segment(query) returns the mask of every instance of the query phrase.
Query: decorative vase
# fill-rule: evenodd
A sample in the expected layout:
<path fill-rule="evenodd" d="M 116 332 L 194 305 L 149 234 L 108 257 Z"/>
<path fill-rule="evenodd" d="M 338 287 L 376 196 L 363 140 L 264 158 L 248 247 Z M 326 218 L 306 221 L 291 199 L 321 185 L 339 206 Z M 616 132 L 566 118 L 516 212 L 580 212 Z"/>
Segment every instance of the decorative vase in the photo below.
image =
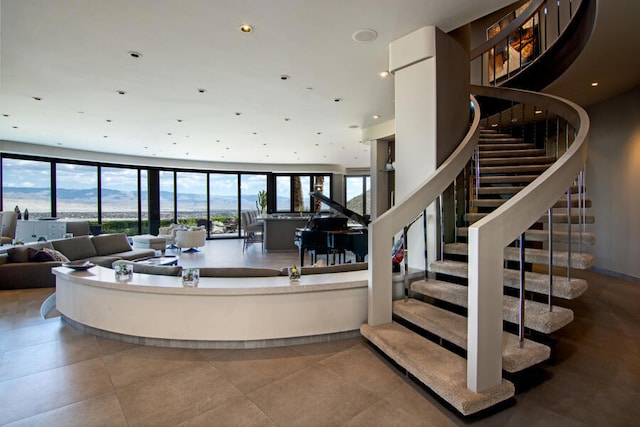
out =
<path fill-rule="evenodd" d="M 300 280 L 301 274 L 300 269 L 296 266 L 294 265 L 293 267 L 289 267 L 288 270 L 289 280 L 293 282 L 296 282 Z"/>
<path fill-rule="evenodd" d="M 199 282 L 199 268 L 184 268 L 182 271 L 182 280 L 183 286 L 190 287 L 197 287 Z"/>

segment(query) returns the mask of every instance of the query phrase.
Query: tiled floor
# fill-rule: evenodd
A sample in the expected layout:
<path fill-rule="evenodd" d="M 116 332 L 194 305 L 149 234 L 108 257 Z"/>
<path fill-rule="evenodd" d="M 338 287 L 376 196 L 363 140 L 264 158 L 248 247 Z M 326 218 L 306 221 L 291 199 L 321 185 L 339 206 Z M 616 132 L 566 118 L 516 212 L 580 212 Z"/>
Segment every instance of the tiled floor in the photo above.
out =
<path fill-rule="evenodd" d="M 502 426 L 636 426 L 640 415 L 640 324 L 640 285 L 593 273 L 586 272 L 591 287 L 581 299 L 564 304 L 575 310 L 576 321 L 552 336 L 554 359 L 528 373 L 522 382 L 536 386 L 520 388 L 515 398 L 503 411 L 467 419 L 461 418 L 405 376 L 360 338 L 327 343 L 254 350 L 186 350 L 137 346 L 99 338 L 79 332 L 61 323 L 58 317 L 41 319 L 39 306 L 53 289 L 0 291 L 0 424 L 31 426 L 138 426 L 186 425 L 199 426 L 426 426 L 473 425 Z M 243 254 L 237 241 L 209 241 L 205 252 L 180 255 L 182 265 L 201 265 L 205 257 L 215 265 L 290 265 L 297 255 L 289 253 L 262 255 L 256 246 Z"/>

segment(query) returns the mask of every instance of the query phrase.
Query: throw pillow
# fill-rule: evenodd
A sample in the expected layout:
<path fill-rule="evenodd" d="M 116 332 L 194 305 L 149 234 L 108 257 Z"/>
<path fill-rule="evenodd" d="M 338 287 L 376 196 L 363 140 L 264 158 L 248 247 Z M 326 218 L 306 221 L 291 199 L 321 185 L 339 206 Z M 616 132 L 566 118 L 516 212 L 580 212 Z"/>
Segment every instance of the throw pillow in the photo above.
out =
<path fill-rule="evenodd" d="M 52 249 L 47 248 L 43 248 L 42 250 L 48 253 L 53 257 L 55 261 L 66 263 L 71 261 L 63 254 L 59 251 Z"/>
<path fill-rule="evenodd" d="M 30 256 L 29 260 L 33 262 L 43 262 L 56 261 L 56 259 L 53 255 L 48 252 L 44 250 L 37 250 Z"/>

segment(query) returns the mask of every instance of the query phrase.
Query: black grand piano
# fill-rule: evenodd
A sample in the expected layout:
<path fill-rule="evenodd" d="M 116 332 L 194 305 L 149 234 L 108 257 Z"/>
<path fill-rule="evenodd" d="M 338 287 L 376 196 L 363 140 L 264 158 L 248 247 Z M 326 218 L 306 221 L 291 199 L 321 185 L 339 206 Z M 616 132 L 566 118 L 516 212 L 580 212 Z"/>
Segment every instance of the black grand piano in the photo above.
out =
<path fill-rule="evenodd" d="M 357 262 L 363 262 L 365 257 L 368 253 L 368 225 L 370 220 L 350 210 L 319 192 L 311 192 L 310 195 L 326 204 L 340 214 L 339 216 L 333 215 L 312 215 L 304 228 L 296 230 L 295 243 L 299 248 L 300 260 L 300 266 L 304 265 L 305 251 L 309 252 L 313 263 L 318 255 L 327 255 L 327 264 L 331 255 L 334 261 L 336 256 L 343 257 L 346 251 L 354 252 Z M 357 226 L 348 226 L 349 219 L 357 223 Z"/>

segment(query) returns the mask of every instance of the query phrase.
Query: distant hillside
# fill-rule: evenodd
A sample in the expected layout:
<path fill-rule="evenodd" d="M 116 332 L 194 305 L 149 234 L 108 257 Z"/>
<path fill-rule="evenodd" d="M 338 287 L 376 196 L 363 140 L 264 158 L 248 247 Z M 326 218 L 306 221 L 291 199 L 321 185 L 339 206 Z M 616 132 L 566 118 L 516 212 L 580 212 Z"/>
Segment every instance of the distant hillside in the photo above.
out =
<path fill-rule="evenodd" d="M 4 187 L 3 194 L 5 208 L 11 208 L 17 204 L 23 211 L 25 207 L 33 212 L 49 210 L 50 201 L 50 188 L 44 188 Z M 57 203 L 67 206 L 72 206 L 77 210 L 95 211 L 95 202 L 97 198 L 97 189 L 72 189 L 58 188 L 57 193 Z M 123 211 L 137 210 L 137 201 L 136 192 L 111 189 L 102 189 L 102 204 L 109 209 L 117 208 Z M 206 195 L 191 193 L 178 193 L 178 205 L 180 210 L 205 210 L 207 201 Z M 237 198 L 233 196 L 213 196 L 210 201 L 212 211 L 234 211 L 237 207 Z M 173 192 L 160 192 L 161 206 L 173 206 Z M 258 195 L 251 194 L 242 197 L 241 206 L 249 206 L 254 207 Z M 141 195 L 144 201 L 147 197 L 147 192 L 143 191 Z"/>

